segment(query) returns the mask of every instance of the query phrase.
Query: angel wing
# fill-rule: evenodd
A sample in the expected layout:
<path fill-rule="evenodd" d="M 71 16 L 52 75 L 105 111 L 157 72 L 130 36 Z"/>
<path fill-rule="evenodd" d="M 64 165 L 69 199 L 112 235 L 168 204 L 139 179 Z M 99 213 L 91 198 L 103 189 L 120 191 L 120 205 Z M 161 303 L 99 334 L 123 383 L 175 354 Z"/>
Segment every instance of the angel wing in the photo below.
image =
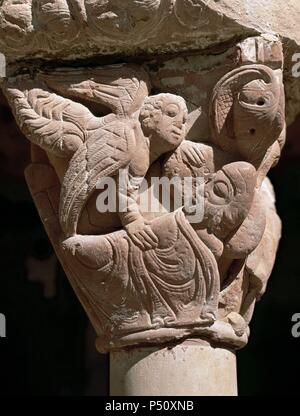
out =
<path fill-rule="evenodd" d="M 76 70 L 58 70 L 54 72 L 45 73 L 41 73 L 37 76 L 49 86 L 52 90 L 65 96 L 71 98 L 81 99 L 99 104 L 110 109 L 115 114 L 122 117 L 125 117 L 132 114 L 140 108 L 145 98 L 149 95 L 150 89 L 150 85 L 148 76 L 146 72 L 135 65 L 121 64 L 119 65 L 112 65 L 99 68 Z"/>
<path fill-rule="evenodd" d="M 3 90 L 12 109 L 17 123 L 21 130 L 30 141 L 43 149 L 60 157 L 69 157 L 73 155 L 77 149 L 85 140 L 85 134 L 87 127 L 91 123 L 95 125 L 97 118 L 84 106 L 80 104 L 59 96 L 48 90 L 44 84 L 35 80 L 31 80 L 26 76 L 22 76 L 7 81 L 3 86 Z"/>
<path fill-rule="evenodd" d="M 7 82 L 3 89 L 13 110 L 18 124 L 25 135 L 35 144 L 47 151 L 51 152 L 60 157 L 67 157 L 71 160 L 63 181 L 61 197 L 60 214 L 60 219 L 63 229 L 68 236 L 75 233 L 78 220 L 83 207 L 94 189 L 97 182 L 101 177 L 114 175 L 118 170 L 127 165 L 132 158 L 135 147 L 134 133 L 130 129 L 131 122 L 128 118 L 140 109 L 145 98 L 149 93 L 149 83 L 147 74 L 139 68 L 132 65 L 114 65 L 103 68 L 78 70 L 58 70 L 54 72 L 37 74 L 33 80 L 27 75 L 18 77 Z M 87 103 L 92 102 L 106 107 L 111 110 L 106 117 L 95 117 L 86 106 L 55 94 L 52 90 L 67 97 Z M 127 127 L 123 122 L 127 118 Z"/>
<path fill-rule="evenodd" d="M 79 217 L 85 204 L 95 189 L 97 182 L 102 178 L 109 176 L 113 176 L 121 169 L 126 167 L 132 159 L 136 146 L 136 142 L 133 128 L 127 123 L 120 121 L 108 125 L 93 132 L 86 142 L 81 145 L 71 160 L 63 181 L 60 202 L 60 220 L 62 228 L 67 236 L 71 236 L 75 234 Z"/>

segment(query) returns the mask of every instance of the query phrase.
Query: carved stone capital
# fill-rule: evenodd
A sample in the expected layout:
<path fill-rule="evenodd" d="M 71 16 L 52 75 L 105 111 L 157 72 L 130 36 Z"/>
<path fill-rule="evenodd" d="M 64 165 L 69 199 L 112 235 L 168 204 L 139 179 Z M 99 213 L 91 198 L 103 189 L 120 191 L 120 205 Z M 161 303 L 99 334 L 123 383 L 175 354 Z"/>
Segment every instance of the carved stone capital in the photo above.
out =
<path fill-rule="evenodd" d="M 32 164 L 26 169 L 26 179 L 46 230 L 69 279 L 97 332 L 99 351 L 110 351 L 133 345 L 160 344 L 191 338 L 201 339 L 220 347 L 240 348 L 246 344 L 255 303 L 264 293 L 272 270 L 281 233 L 281 223 L 276 213 L 273 189 L 266 175 L 279 158 L 285 139 L 285 118 L 282 44 L 274 35 L 248 38 L 229 49 L 218 63 L 218 56 L 210 67 L 205 66 L 205 56 L 200 54 L 150 59 L 138 64 L 123 64 L 75 68 L 41 69 L 30 74 L 23 73 L 4 80 L 2 87 L 20 128 L 30 141 L 32 148 Z M 28 0 L 23 20 L 26 37 L 34 39 L 34 26 L 27 16 L 45 25 L 44 40 L 58 46 L 65 39 L 77 38 L 82 31 L 99 43 L 104 39 L 109 43 L 122 45 L 122 41 L 142 42 L 145 30 L 150 35 L 166 19 L 177 20 L 178 30 L 188 27 L 193 37 L 203 12 L 203 26 L 210 25 L 208 6 L 199 1 L 159 1 L 131 2 L 130 13 L 120 7 L 121 2 L 72 1 L 40 2 L 31 14 L 33 2 Z M 177 184 L 191 183 L 191 199 L 179 206 L 166 208 L 163 197 L 154 193 L 151 178 L 177 180 Z M 107 212 L 99 212 L 99 205 L 115 191 L 115 198 Z M 145 195 L 159 204 L 160 210 L 145 209 L 142 202 Z M 6 2 L 8 19 L 10 7 L 19 7 L 13 2 Z M 195 221 L 192 213 L 195 208 L 199 215 Z M 170 193 L 174 205 L 176 191 Z"/>

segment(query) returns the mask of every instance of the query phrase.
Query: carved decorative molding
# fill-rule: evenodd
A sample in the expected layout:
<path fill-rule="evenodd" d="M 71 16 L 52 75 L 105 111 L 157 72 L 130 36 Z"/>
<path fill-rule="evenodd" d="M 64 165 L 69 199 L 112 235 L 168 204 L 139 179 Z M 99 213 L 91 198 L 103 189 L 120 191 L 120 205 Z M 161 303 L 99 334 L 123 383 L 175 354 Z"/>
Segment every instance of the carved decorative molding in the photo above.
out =
<path fill-rule="evenodd" d="M 287 95 L 287 124 L 292 123 L 299 111 L 299 79 L 292 76 L 296 55 L 299 51 L 300 37 L 298 28 L 300 23 L 300 3 L 296 0 L 279 0 L 272 2 L 266 7 L 257 0 L 246 2 L 242 0 L 221 0 L 215 1 L 201 0 L 114 0 L 3 0 L 0 3 L 0 53 L 5 55 L 7 74 L 11 74 L 26 62 L 25 66 L 36 65 L 39 60 L 54 60 L 69 61 L 88 58 L 102 64 L 126 61 L 140 55 L 140 60 L 147 56 L 204 51 L 208 55 L 222 54 L 239 39 L 263 35 L 266 40 L 276 36 L 280 37 L 285 51 L 284 78 Z M 208 66 L 212 60 L 207 59 Z"/>
<path fill-rule="evenodd" d="M 274 263 L 281 232 L 281 223 L 276 213 L 273 189 L 266 175 L 279 158 L 285 138 L 284 92 L 282 80 L 282 52 L 280 41 L 252 38 L 235 47 L 235 59 L 222 68 L 218 68 L 202 93 L 204 105 L 195 104 L 195 93 L 189 77 L 197 78 L 195 67 L 179 80 L 181 96 L 166 88 L 160 74 L 167 69 L 127 64 L 91 68 L 38 71 L 33 75 L 20 75 L 6 80 L 2 87 L 20 128 L 32 144 L 32 163 L 26 171 L 26 178 L 47 233 L 78 297 L 86 310 L 98 334 L 97 346 L 101 352 L 138 344 L 156 344 L 192 337 L 208 340 L 214 345 L 240 348 L 246 344 L 255 303 L 264 293 Z M 204 214 L 197 223 L 190 220 L 190 206 L 185 205 L 173 211 L 153 214 L 142 210 L 140 191 L 141 179 L 155 177 L 184 180 L 190 178 L 194 186 L 201 177 L 204 184 Z M 122 169 L 126 172 L 127 191 L 117 193 L 117 202 L 125 201 L 129 210 L 99 214 L 95 205 L 101 192 L 96 185 L 104 178 L 116 178 Z M 107 9 L 107 2 L 86 1 L 85 6 L 78 2 L 76 11 L 83 21 L 90 15 L 103 15 L 103 33 L 127 16 L 116 0 L 113 12 Z M 145 7 L 140 11 L 140 2 L 132 2 L 143 18 L 162 20 L 169 9 L 171 1 L 143 1 Z M 197 11 L 201 14 L 202 2 L 176 2 L 173 11 L 183 26 L 195 17 L 189 14 L 188 5 L 198 5 Z M 195 115 L 202 121 L 204 113 L 208 119 L 207 127 L 190 139 L 192 126 L 198 126 Z M 70 29 L 69 25 L 66 2 L 66 30 Z M 98 30 L 99 19 L 94 20 L 94 31 Z M 154 83 L 156 94 L 150 94 Z M 144 192 L 151 194 L 150 185 Z"/>
<path fill-rule="evenodd" d="M 121 0 L 27 0 L 20 1 L 9 0 L 3 0 L 0 6 L 0 50 L 7 55 L 9 60 L 22 59 L 30 60 L 35 57 L 51 58 L 60 54 L 62 58 L 71 58 L 75 55 L 80 56 L 121 54 L 159 51 L 160 53 L 175 50 L 180 43 L 180 50 L 199 49 L 210 45 L 209 39 L 214 39 L 214 43 L 231 39 L 233 33 L 243 32 L 249 34 L 255 34 L 254 30 L 241 28 L 239 24 L 222 13 L 217 2 L 209 2 L 205 0 L 129 0 L 125 2 Z"/>

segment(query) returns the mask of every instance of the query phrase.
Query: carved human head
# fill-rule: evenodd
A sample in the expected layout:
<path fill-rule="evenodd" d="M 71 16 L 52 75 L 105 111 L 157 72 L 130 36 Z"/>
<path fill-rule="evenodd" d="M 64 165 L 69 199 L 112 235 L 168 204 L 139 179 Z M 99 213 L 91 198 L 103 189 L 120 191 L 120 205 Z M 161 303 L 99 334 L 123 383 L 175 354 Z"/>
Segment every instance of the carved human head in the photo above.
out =
<path fill-rule="evenodd" d="M 158 95 L 147 97 L 140 112 L 140 121 L 145 135 L 158 142 L 164 151 L 169 151 L 175 149 L 183 140 L 185 136 L 185 125 L 188 113 L 185 101 L 183 98 L 172 94 L 158 94 Z"/>
<path fill-rule="evenodd" d="M 232 232 L 239 227 L 247 216 L 251 207 L 254 197 L 256 183 L 257 173 L 253 165 L 246 162 L 235 162 L 226 165 L 220 170 L 210 177 L 205 186 L 205 191 L 204 222 L 208 232 L 212 233 L 221 239 L 225 238 Z"/>

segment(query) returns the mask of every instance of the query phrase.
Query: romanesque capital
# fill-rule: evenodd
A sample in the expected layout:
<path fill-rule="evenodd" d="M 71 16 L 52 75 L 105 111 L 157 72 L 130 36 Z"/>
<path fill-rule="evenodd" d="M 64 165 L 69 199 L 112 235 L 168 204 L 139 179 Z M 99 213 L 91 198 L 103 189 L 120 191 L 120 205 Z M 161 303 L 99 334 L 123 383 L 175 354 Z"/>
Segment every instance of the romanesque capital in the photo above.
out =
<path fill-rule="evenodd" d="M 109 64 L 37 66 L 32 70 L 17 70 L 2 82 L 1 86 L 21 130 L 31 143 L 32 162 L 26 171 L 26 179 L 42 221 L 59 259 L 98 336 L 97 345 L 99 351 L 112 351 L 135 345 L 160 345 L 190 338 L 204 340 L 215 346 L 238 350 L 248 342 L 250 323 L 256 301 L 264 294 L 274 263 L 281 232 L 281 223 L 275 208 L 275 196 L 267 174 L 279 159 L 285 139 L 285 103 L 283 83 L 283 57 L 281 41 L 272 34 L 249 37 L 209 56 L 200 52 L 151 57 Z M 177 37 L 186 26 L 194 37 L 200 20 L 211 29 L 210 15 L 204 2 L 160 0 L 132 1 L 130 11 L 123 10 L 120 1 L 41 1 L 32 9 L 36 2 L 28 0 L 23 3 L 8 1 L 1 7 L 0 26 L 19 39 L 19 48 L 29 48 L 43 55 L 43 48 L 55 52 L 63 43 L 83 38 L 108 47 L 130 42 L 137 44 L 164 25 L 178 25 Z M 20 31 L 9 19 L 11 8 L 23 9 Z"/>

